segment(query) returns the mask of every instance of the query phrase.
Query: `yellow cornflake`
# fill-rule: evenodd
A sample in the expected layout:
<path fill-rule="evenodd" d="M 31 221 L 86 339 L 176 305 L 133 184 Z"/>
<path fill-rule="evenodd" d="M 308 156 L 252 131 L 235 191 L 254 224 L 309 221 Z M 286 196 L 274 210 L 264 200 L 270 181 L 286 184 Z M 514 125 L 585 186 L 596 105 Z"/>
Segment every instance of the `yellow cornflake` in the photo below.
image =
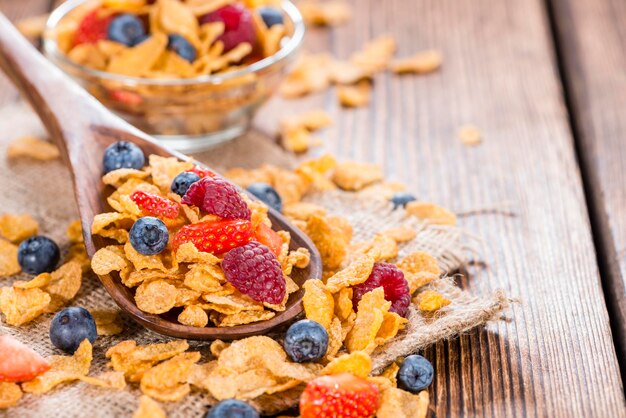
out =
<path fill-rule="evenodd" d="M 298 3 L 298 7 L 306 22 L 312 24 L 322 26 L 336 26 L 341 25 L 349 21 L 352 15 L 352 9 L 350 5 L 344 1 L 340 0 L 330 0 L 326 1 L 310 0 L 305 0 Z"/>
<path fill-rule="evenodd" d="M 5 322 L 10 325 L 19 326 L 29 322 L 37 318 L 47 310 L 51 300 L 50 295 L 39 288 L 25 289 L 21 289 L 10 287 L 0 288 L 0 310 L 5 316 Z"/>
<path fill-rule="evenodd" d="M 50 295 L 51 299 L 50 304 L 47 308 L 48 312 L 54 312 L 64 306 L 75 297 L 80 289 L 82 282 L 82 269 L 80 263 L 74 261 L 70 261 L 51 273 L 51 280 L 43 289 Z"/>
<path fill-rule="evenodd" d="M 419 288 L 437 279 L 441 274 L 441 270 L 436 259 L 426 252 L 416 251 L 403 258 L 397 265 L 403 272 L 407 281 L 409 284 L 410 292 L 412 293 Z"/>
<path fill-rule="evenodd" d="M 381 287 L 365 294 L 359 302 L 354 326 L 347 336 L 345 345 L 349 352 L 359 351 L 363 351 L 369 354 L 374 350 L 377 345 L 376 338 L 384 320 L 384 315 L 389 309 L 392 304 L 384 299 L 384 289 Z"/>
<path fill-rule="evenodd" d="M 155 399 L 165 402 L 178 402 L 190 393 L 190 385 L 186 383 L 189 376 L 191 374 L 193 365 L 200 360 L 200 352 L 189 352 L 179 354 L 172 358 L 161 363 L 146 371 L 141 379 L 140 387 L 143 393 Z"/>
<path fill-rule="evenodd" d="M 329 66 L 331 62 L 331 57 L 326 54 L 304 54 L 301 55 L 292 71 L 286 78 L 281 85 L 279 91 L 284 98 L 297 98 L 312 93 L 323 91 L 329 86 Z"/>
<path fill-rule="evenodd" d="M 327 288 L 331 293 L 335 293 L 346 287 L 357 285 L 366 281 L 371 273 L 375 262 L 375 259 L 369 255 L 365 254 L 360 256 L 344 269 L 338 272 L 329 278 L 327 282 Z"/>
<path fill-rule="evenodd" d="M 390 70 L 399 74 L 413 73 L 418 74 L 424 74 L 433 72 L 439 69 L 442 63 L 442 55 L 440 51 L 436 50 L 425 50 L 427 51 L 422 51 L 412 56 L 391 61 L 389 65 Z"/>
<path fill-rule="evenodd" d="M 458 136 L 463 145 L 472 146 L 479 145 L 482 141 L 481 134 L 479 130 L 476 126 L 472 125 L 465 125 L 460 128 L 458 132 Z"/>
<path fill-rule="evenodd" d="M 399 370 L 399 365 L 395 362 L 387 366 L 380 375 L 380 377 L 386 378 L 390 382 L 393 387 L 397 387 L 397 374 Z"/>
<path fill-rule="evenodd" d="M 456 225 L 457 221 L 456 215 L 450 211 L 433 203 L 413 201 L 408 203 L 406 206 L 406 212 L 411 215 L 419 219 L 432 224 L 443 225 Z"/>
<path fill-rule="evenodd" d="M 18 252 L 18 247 L 15 245 L 5 240 L 0 238 L 0 277 L 6 277 L 14 275 L 20 272 L 21 268 L 18 262 L 17 254 Z"/>
<path fill-rule="evenodd" d="M 19 385 L 15 383 L 11 382 L 0 382 L 0 410 L 9 408 L 13 406 L 17 405 L 22 397 L 22 392 Z"/>
<path fill-rule="evenodd" d="M 149 160 L 149 164 L 151 169 L 152 179 L 155 185 L 161 189 L 165 193 L 169 192 L 172 181 L 176 176 L 182 172 L 192 169 L 194 165 L 191 161 L 181 161 L 174 157 L 162 157 L 155 155 L 150 155 Z"/>
<path fill-rule="evenodd" d="M 211 265 L 217 265 L 220 261 L 220 259 L 214 255 L 210 253 L 205 252 L 201 252 L 197 249 L 193 243 L 188 242 L 181 245 L 177 250 L 175 255 L 177 263 L 199 263 Z"/>
<path fill-rule="evenodd" d="M 146 171 L 128 168 L 121 168 L 119 169 L 113 170 L 105 174 L 102 178 L 103 183 L 118 188 L 124 184 L 131 179 L 137 179 L 141 180 L 146 178 L 151 174 Z"/>
<path fill-rule="evenodd" d="M 142 395 L 140 398 L 138 409 L 133 414 L 132 418 L 167 418 L 166 414 L 162 407 L 155 401 L 148 396 Z"/>
<path fill-rule="evenodd" d="M 352 288 L 347 287 L 342 289 L 338 292 L 334 294 L 335 306 L 335 313 L 336 317 L 343 321 L 348 319 L 352 315 L 353 311 L 353 304 L 352 302 L 353 292 Z"/>
<path fill-rule="evenodd" d="M 25 37 L 33 39 L 38 38 L 42 35 L 49 17 L 49 14 L 40 15 L 32 16 L 21 19 L 15 23 L 17 28 Z"/>
<path fill-rule="evenodd" d="M 140 381 L 145 372 L 158 362 L 166 360 L 186 351 L 189 347 L 188 343 L 184 340 L 177 340 L 167 343 L 154 344 L 141 346 L 137 346 L 136 342 L 131 340 L 123 341 L 112 347 L 106 353 L 106 357 L 111 360 L 110 365 L 116 371 L 124 372 L 127 379 L 132 382 L 136 382 Z"/>
<path fill-rule="evenodd" d="M 325 269 L 334 270 L 340 267 L 344 260 L 347 250 L 348 243 L 340 228 L 338 228 L 330 224 L 327 218 L 314 215 L 307 220 L 306 233 L 313 242 L 319 251 L 322 259 L 323 264 Z"/>
<path fill-rule="evenodd" d="M 157 61 L 166 48 L 167 44 L 167 36 L 163 33 L 154 33 L 148 39 L 131 48 L 125 49 L 118 54 L 112 57 L 106 69 L 107 72 L 124 75 L 133 76 L 141 76 L 147 72 Z"/>
<path fill-rule="evenodd" d="M 346 162 L 339 163 L 334 172 L 332 178 L 333 182 L 343 190 L 352 191 L 358 191 L 375 182 L 379 181 L 384 177 L 380 166 L 374 164 L 350 161 L 344 161 Z"/>
<path fill-rule="evenodd" d="M 115 310 L 94 310 L 90 312 L 93 317 L 96 324 L 97 330 L 97 334 L 100 336 L 108 336 L 120 334 L 123 330 L 123 325 L 121 320 L 119 316 L 119 312 Z"/>
<path fill-rule="evenodd" d="M 325 358 L 330 361 L 330 360 L 334 359 L 338 352 L 339 352 L 343 345 L 344 336 L 342 332 L 342 322 L 336 317 L 334 317 L 331 323 L 330 328 L 328 332 L 329 336 L 329 340 L 327 352 Z"/>
<path fill-rule="evenodd" d="M 381 231 L 380 235 L 386 236 L 391 238 L 398 243 L 403 243 L 411 241 L 416 237 L 417 233 L 415 229 L 408 226 L 399 226 L 401 227 L 392 228 Z"/>
<path fill-rule="evenodd" d="M 274 317 L 276 314 L 275 312 L 264 310 L 266 311 L 243 311 L 228 315 L 220 315 L 213 320 L 216 326 L 221 327 L 229 327 L 248 324 L 250 323 L 268 320 Z"/>
<path fill-rule="evenodd" d="M 311 216 L 316 215 L 322 217 L 326 216 L 326 209 L 319 205 L 307 202 L 295 202 L 284 206 L 283 211 L 284 215 L 292 219 L 307 221 Z"/>
<path fill-rule="evenodd" d="M 334 313 L 334 301 L 333 296 L 324 283 L 320 280 L 307 280 L 303 286 L 305 293 L 303 297 L 303 304 L 306 317 L 322 325 L 325 329 L 329 329 Z"/>
<path fill-rule="evenodd" d="M 187 305 L 183 310 L 178 316 L 178 320 L 181 324 L 190 326 L 199 327 L 205 327 L 208 323 L 209 319 L 207 313 L 198 305 Z"/>
<path fill-rule="evenodd" d="M 377 346 L 382 345 L 388 341 L 396 336 L 400 330 L 402 330 L 408 321 L 407 319 L 400 316 L 394 312 L 384 312 L 383 321 L 376 335 L 375 341 Z"/>
<path fill-rule="evenodd" d="M 93 357 L 92 352 L 92 346 L 89 340 L 85 339 L 72 356 L 51 356 L 49 360 L 51 367 L 48 371 L 32 380 L 21 385 L 24 392 L 38 394 L 46 393 L 62 383 L 71 382 L 80 379 L 88 374 Z"/>
<path fill-rule="evenodd" d="M 145 312 L 155 314 L 161 314 L 169 311 L 175 306 L 178 293 L 178 291 L 176 287 L 164 280 L 157 280 L 145 283 L 143 283 L 136 289 L 135 300 L 138 308 Z"/>
<path fill-rule="evenodd" d="M 7 150 L 7 157 L 11 159 L 14 158 L 27 157 L 42 161 L 47 161 L 59 158 L 60 154 L 57 146 L 43 139 L 32 136 L 26 136 L 17 139 L 10 143 Z"/>
<path fill-rule="evenodd" d="M 330 375 L 344 373 L 350 373 L 358 377 L 364 378 L 368 376 L 372 369 L 372 364 L 371 357 L 367 353 L 360 351 L 356 351 L 349 354 L 345 354 L 334 359 L 322 369 L 321 374 L 326 375 Z"/>
<path fill-rule="evenodd" d="M 372 73 L 384 70 L 388 65 L 395 52 L 397 46 L 395 41 L 391 36 L 385 35 L 368 42 L 362 50 L 356 52 L 351 55 L 350 60 L 352 63 L 363 68 Z"/>
<path fill-rule="evenodd" d="M 7 214 L 0 215 L 0 236 L 14 243 L 18 243 L 36 234 L 37 234 L 39 227 L 38 222 L 31 216 L 27 214 L 23 214 L 19 215 L 6 213 Z"/>
<path fill-rule="evenodd" d="M 415 395 L 411 393 L 391 386 L 383 391 L 380 398 L 380 405 L 376 415 L 379 418 L 425 418 L 428 412 L 429 402 L 429 396 L 428 391 L 423 391 Z"/>
<path fill-rule="evenodd" d="M 451 300 L 447 299 L 441 294 L 435 291 L 429 290 L 421 292 L 413 299 L 413 303 L 423 312 L 431 313 L 437 311 L 442 308 L 450 304 Z"/>
<path fill-rule="evenodd" d="M 84 242 L 84 237 L 83 239 L 81 220 L 75 220 L 67 227 L 66 234 L 70 242 L 74 244 L 76 243 L 80 243 Z"/>
<path fill-rule="evenodd" d="M 354 85 L 341 85 L 337 86 L 336 92 L 339 102 L 342 106 L 350 108 L 367 106 L 370 102 L 371 92 L 371 83 L 367 80 L 363 80 Z"/>

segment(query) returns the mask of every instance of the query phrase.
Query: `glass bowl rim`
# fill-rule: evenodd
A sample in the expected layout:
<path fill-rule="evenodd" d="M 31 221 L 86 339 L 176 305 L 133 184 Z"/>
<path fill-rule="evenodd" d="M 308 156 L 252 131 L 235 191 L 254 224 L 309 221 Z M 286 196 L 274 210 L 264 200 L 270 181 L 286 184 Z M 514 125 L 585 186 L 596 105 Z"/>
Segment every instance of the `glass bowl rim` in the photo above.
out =
<path fill-rule="evenodd" d="M 294 29 L 293 34 L 286 43 L 279 51 L 272 55 L 249 65 L 240 70 L 218 75 L 207 75 L 191 78 L 181 78 L 155 79 L 122 75 L 90 68 L 72 61 L 68 56 L 60 51 L 57 42 L 50 35 L 64 17 L 79 6 L 90 1 L 88 0 L 70 0 L 57 7 L 47 19 L 43 40 L 44 51 L 58 61 L 90 76 L 94 76 L 102 79 L 134 85 L 171 86 L 181 86 L 199 84 L 221 84 L 227 81 L 257 73 L 285 60 L 298 50 L 302 44 L 305 32 L 305 26 L 302 15 L 294 4 L 289 0 L 282 0 L 280 6 L 292 22 Z"/>

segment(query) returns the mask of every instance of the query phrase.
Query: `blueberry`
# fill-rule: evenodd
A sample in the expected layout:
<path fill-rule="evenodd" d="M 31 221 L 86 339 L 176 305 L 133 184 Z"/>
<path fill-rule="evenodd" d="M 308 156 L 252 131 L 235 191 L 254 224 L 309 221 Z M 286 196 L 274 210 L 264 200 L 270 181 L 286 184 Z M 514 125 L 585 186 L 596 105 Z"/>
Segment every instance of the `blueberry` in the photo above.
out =
<path fill-rule="evenodd" d="M 228 399 L 220 402 L 213 406 L 205 416 L 205 418 L 259 418 L 259 413 L 251 406 L 243 401 L 232 399 Z"/>
<path fill-rule="evenodd" d="M 268 28 L 273 26 L 277 24 L 284 24 L 284 19 L 282 14 L 280 10 L 274 7 L 261 7 L 258 11 L 265 24 Z"/>
<path fill-rule="evenodd" d="M 45 272 L 53 272 L 60 259 L 60 253 L 58 245 L 50 239 L 44 236 L 34 236 L 27 239 L 20 244 L 18 250 L 18 262 L 24 272 L 31 274 L 39 274 Z"/>
<path fill-rule="evenodd" d="M 134 15 L 130 14 L 121 14 L 112 20 L 108 27 L 107 34 L 108 39 L 128 46 L 134 46 L 139 43 L 141 39 L 145 36 L 145 30 L 142 21 Z"/>
<path fill-rule="evenodd" d="M 421 355 L 410 355 L 404 359 L 400 367 L 397 375 L 398 387 L 407 391 L 414 393 L 420 392 L 430 386 L 433 380 L 434 372 L 432 364 Z"/>
<path fill-rule="evenodd" d="M 301 320 L 290 326 L 285 336 L 284 345 L 285 350 L 292 360 L 299 363 L 318 360 L 322 358 L 327 352 L 329 337 L 327 332 L 323 326 L 316 322 L 311 320 Z"/>
<path fill-rule="evenodd" d="M 396 209 L 400 207 L 406 207 L 406 205 L 410 202 L 417 200 L 415 196 L 413 194 L 406 192 L 396 192 L 391 198 L 391 202 L 393 203 L 394 209 Z"/>
<path fill-rule="evenodd" d="M 192 44 L 188 40 L 181 36 L 176 34 L 170 34 L 168 37 L 168 43 L 167 48 L 173 51 L 181 57 L 189 62 L 193 62 L 196 58 L 196 50 Z"/>
<path fill-rule="evenodd" d="M 251 183 L 247 189 L 253 195 L 266 204 L 279 212 L 283 211 L 282 210 L 282 200 L 279 194 L 273 187 L 268 184 L 264 183 Z"/>
<path fill-rule="evenodd" d="M 109 146 L 105 151 L 103 159 L 104 171 L 105 173 L 122 168 L 126 168 L 141 169 L 145 163 L 145 157 L 142 151 L 139 147 L 132 143 L 124 141 L 119 141 Z"/>
<path fill-rule="evenodd" d="M 183 172 L 176 176 L 173 181 L 171 185 L 171 191 L 177 194 L 182 197 L 187 191 L 192 184 L 200 180 L 200 176 L 198 174 L 191 172 Z"/>
<path fill-rule="evenodd" d="M 86 309 L 79 307 L 71 307 L 61 310 L 53 319 L 50 328 L 50 338 L 54 346 L 69 354 L 73 354 L 79 346 L 81 342 L 87 339 L 92 343 L 96 340 L 97 336 L 96 324 L 91 314 Z"/>
<path fill-rule="evenodd" d="M 169 237 L 169 233 L 167 227 L 160 219 L 152 217 L 142 217 L 134 223 L 130 231 L 130 242 L 134 249 L 141 254 L 146 255 L 153 255 L 158 254 L 164 250 L 168 243 Z"/>

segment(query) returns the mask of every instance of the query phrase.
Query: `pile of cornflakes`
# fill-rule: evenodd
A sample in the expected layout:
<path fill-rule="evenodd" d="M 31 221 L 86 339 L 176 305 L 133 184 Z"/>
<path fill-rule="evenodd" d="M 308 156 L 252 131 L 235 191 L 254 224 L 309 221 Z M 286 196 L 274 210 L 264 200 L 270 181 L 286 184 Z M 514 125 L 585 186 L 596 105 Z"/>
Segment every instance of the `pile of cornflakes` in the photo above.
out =
<path fill-rule="evenodd" d="M 115 211 L 96 215 L 92 225 L 92 233 L 118 242 L 98 250 L 90 263 L 96 275 L 105 275 L 118 271 L 122 284 L 135 289 L 135 301 L 139 309 L 150 314 L 164 314 L 178 308 L 178 323 L 196 327 L 204 327 L 210 324 L 220 327 L 231 327 L 269 319 L 286 309 L 289 295 L 300 288 L 290 277 L 293 268 L 304 268 L 309 264 L 310 255 L 305 248 L 290 250 L 290 234 L 285 231 L 276 232 L 282 241 L 277 259 L 282 268 L 286 283 L 286 291 L 282 302 L 278 304 L 257 301 L 239 291 L 227 281 L 221 265 L 223 254 L 200 252 L 192 242 L 187 242 L 174 249 L 170 246 L 160 254 L 148 256 L 137 252 L 129 241 L 129 231 L 135 221 L 146 214 L 131 198 L 134 192 L 140 191 L 163 197 L 180 209 L 178 214 L 172 218 L 163 217 L 172 236 L 184 226 L 217 219 L 215 215 L 201 213 L 200 208 L 181 203 L 181 197 L 169 190 L 172 180 L 180 173 L 194 169 L 194 163 L 152 155 L 149 159 L 149 166 L 142 170 L 120 169 L 109 172 L 102 178 L 105 184 L 115 189 L 106 200 Z M 250 200 L 242 194 L 252 212 L 251 227 L 254 231 L 261 225 L 272 226 L 264 203 Z"/>
<path fill-rule="evenodd" d="M 43 314 L 56 312 L 73 300 L 81 287 L 83 277 L 90 269 L 90 262 L 85 249 L 79 221 L 75 221 L 68 228 L 67 233 L 70 244 L 64 264 L 50 273 L 42 273 L 28 281 L 16 280 L 10 286 L 0 287 L 0 310 L 4 315 L 6 323 L 15 326 L 19 326 L 29 323 Z M 16 244 L 36 234 L 39 229 L 38 222 L 29 215 L 2 214 L 0 218 L 0 278 L 12 276 L 18 274 L 21 270 L 17 257 L 18 248 Z"/>
<path fill-rule="evenodd" d="M 218 1 L 206 0 L 159 0 L 154 2 L 141 0 L 104 0 L 74 10 L 59 25 L 55 32 L 55 38 L 61 50 L 74 62 L 94 69 L 128 76 L 152 78 L 190 78 L 233 71 L 275 54 L 281 47 L 281 42 L 291 29 L 285 22 L 268 27 L 250 1 L 222 0 Z M 227 29 L 224 21 L 214 21 L 206 17 L 226 6 L 235 4 L 246 8 L 244 12 L 252 16 L 252 21 L 240 24 L 251 24 L 252 36 L 242 36 L 242 41 L 232 45 L 231 36 L 223 37 Z M 106 30 L 94 34 L 98 27 L 106 28 L 115 17 L 129 14 L 135 16 L 142 22 L 147 22 L 144 37 L 126 42 L 110 37 Z M 179 53 L 168 36 L 173 34 L 183 37 L 195 53 L 189 55 Z M 88 36 L 82 33 L 87 18 L 94 21 Z M 280 4 L 273 0 L 264 4 Z"/>

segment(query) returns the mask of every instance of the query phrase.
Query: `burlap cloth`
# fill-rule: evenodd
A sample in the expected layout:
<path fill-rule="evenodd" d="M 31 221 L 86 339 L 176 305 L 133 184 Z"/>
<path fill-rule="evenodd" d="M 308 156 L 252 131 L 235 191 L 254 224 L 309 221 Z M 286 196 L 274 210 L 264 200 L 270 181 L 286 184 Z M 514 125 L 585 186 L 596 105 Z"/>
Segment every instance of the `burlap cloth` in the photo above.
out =
<path fill-rule="evenodd" d="M 37 118 L 27 107 L 17 106 L 0 110 L 0 212 L 30 213 L 39 220 L 42 232 L 67 247 L 65 232 L 67 224 L 78 217 L 75 205 L 69 173 L 60 161 L 36 162 L 31 160 L 7 161 L 4 157 L 7 145 L 11 139 L 24 135 L 46 135 Z M 475 297 L 455 287 L 449 278 L 432 285 L 454 302 L 441 310 L 436 317 L 426 320 L 414 310 L 409 314 L 410 324 L 403 333 L 373 353 L 374 368 L 376 373 L 400 356 L 412 353 L 441 339 L 450 338 L 498 317 L 508 303 L 501 291 L 489 296 Z M 25 395 L 19 405 L 7 411 L 0 412 L 0 416 L 28 418 L 55 417 L 130 417 L 137 406 L 140 390 L 132 385 L 123 391 L 106 390 L 89 386 L 82 382 L 59 387 L 45 396 Z M 388 203 L 350 194 L 333 193 L 312 197 L 314 201 L 327 206 L 332 213 L 347 217 L 354 225 L 355 241 L 368 239 L 377 231 L 406 223 L 407 219 L 403 211 L 392 211 Z M 480 244 L 476 238 L 458 228 L 425 226 L 413 221 L 419 235 L 414 241 L 401 247 L 401 256 L 417 249 L 427 251 L 437 257 L 445 271 L 453 272 L 474 255 Z M 197 159 L 215 167 L 254 167 L 264 162 L 285 166 L 293 164 L 292 158 L 266 138 L 253 132 L 245 137 L 219 147 L 210 152 L 194 155 Z M 91 376 L 107 370 L 107 362 L 104 355 L 107 348 L 123 340 L 134 339 L 140 344 L 162 342 L 168 339 L 144 329 L 125 317 L 125 329 L 122 334 L 114 337 L 99 337 L 95 344 Z M 47 315 L 25 326 L 16 328 L 0 322 L 0 334 L 8 333 L 27 343 L 44 356 L 60 353 L 50 343 L 48 332 L 52 315 Z M 96 277 L 85 278 L 74 304 L 89 309 L 115 308 L 115 304 L 100 285 Z M 164 405 L 169 417 L 201 417 L 212 400 L 204 393 L 194 392 L 182 402 Z M 267 413 L 274 413 L 293 405 L 298 396 L 298 392 L 260 400 L 260 404 Z M 192 347 L 208 357 L 208 343 L 192 343 Z M 2 279 L 1 286 L 9 285 L 13 279 Z"/>

